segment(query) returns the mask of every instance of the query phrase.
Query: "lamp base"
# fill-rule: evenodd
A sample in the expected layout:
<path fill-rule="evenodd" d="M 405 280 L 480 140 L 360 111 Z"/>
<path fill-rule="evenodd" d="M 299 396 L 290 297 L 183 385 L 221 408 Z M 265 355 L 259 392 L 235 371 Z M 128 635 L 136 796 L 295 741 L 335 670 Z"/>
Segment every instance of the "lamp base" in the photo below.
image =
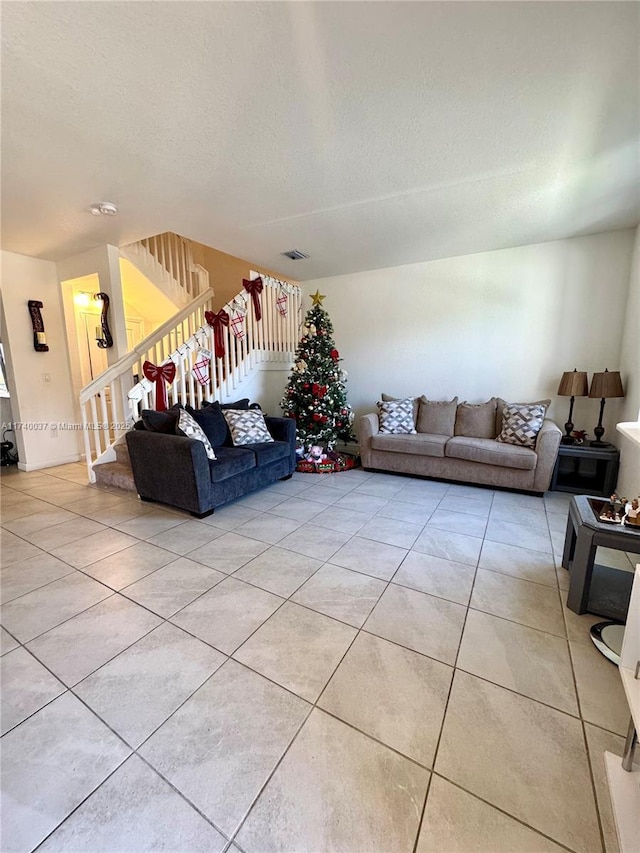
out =
<path fill-rule="evenodd" d="M 611 442 L 605 442 L 598 440 L 594 440 L 589 443 L 591 447 L 602 448 L 611 446 Z"/>

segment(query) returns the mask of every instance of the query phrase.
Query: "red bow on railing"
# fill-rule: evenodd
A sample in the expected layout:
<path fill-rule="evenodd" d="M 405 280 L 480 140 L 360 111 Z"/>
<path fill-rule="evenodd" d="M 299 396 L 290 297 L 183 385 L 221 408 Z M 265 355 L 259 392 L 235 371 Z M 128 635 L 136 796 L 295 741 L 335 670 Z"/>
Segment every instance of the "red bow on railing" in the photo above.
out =
<path fill-rule="evenodd" d="M 165 383 L 172 384 L 175 378 L 176 370 L 176 365 L 172 362 L 157 366 L 148 361 L 145 361 L 142 368 L 144 376 L 150 381 L 155 382 L 155 402 L 156 410 L 164 412 L 167 408 L 167 396 Z"/>
<path fill-rule="evenodd" d="M 228 313 L 223 309 L 216 313 L 209 311 L 205 311 L 205 321 L 213 328 L 214 334 L 214 350 L 216 358 L 223 358 L 225 354 L 223 327 L 228 327 L 230 321 Z"/>
<path fill-rule="evenodd" d="M 261 277 L 258 277 L 253 280 L 243 280 L 243 287 L 251 296 L 254 310 L 255 320 L 260 321 L 262 316 L 260 298 L 259 294 L 263 291 L 263 282 Z"/>

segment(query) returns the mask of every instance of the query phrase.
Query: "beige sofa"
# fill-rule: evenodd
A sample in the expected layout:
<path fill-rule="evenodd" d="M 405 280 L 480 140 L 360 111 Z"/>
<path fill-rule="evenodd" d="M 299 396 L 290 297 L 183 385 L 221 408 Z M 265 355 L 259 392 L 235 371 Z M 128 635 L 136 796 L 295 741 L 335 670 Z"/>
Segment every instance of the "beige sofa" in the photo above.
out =
<path fill-rule="evenodd" d="M 457 405 L 454 426 L 445 430 L 448 434 L 432 433 L 420 431 L 420 419 L 416 413 L 416 425 L 419 430 L 416 434 L 380 434 L 378 414 L 368 414 L 361 417 L 358 433 L 362 465 L 366 469 L 431 477 L 476 484 L 542 493 L 549 488 L 562 433 L 553 421 L 546 418 L 536 440 L 535 449 L 498 442 L 494 439 L 499 433 L 503 400 L 492 398 L 495 402 L 494 427 L 487 429 L 486 425 L 475 430 L 481 435 L 460 434 L 474 432 L 473 417 L 464 419 L 470 409 L 483 407 L 464 404 Z"/>

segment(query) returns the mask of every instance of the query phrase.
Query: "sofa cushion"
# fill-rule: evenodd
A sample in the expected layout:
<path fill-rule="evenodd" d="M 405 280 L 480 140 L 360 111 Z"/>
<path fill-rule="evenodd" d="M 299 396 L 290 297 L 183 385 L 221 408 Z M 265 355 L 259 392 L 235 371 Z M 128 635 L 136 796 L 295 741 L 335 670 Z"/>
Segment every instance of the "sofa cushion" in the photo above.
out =
<path fill-rule="evenodd" d="M 479 404 L 472 404 L 465 401 L 457 407 L 454 436 L 462 436 L 489 439 L 494 439 L 496 435 L 496 413 L 497 399 L 493 397 L 486 402 Z"/>
<path fill-rule="evenodd" d="M 537 436 L 543 424 L 546 408 L 542 405 L 515 405 L 508 405 L 503 408 L 502 429 L 497 438 L 498 442 L 531 448 L 535 447 Z"/>
<path fill-rule="evenodd" d="M 502 427 L 502 422 L 503 410 L 506 405 L 542 405 L 545 409 L 545 418 L 546 416 L 546 412 L 551 404 L 551 400 L 547 399 L 530 402 L 507 403 L 504 399 L 497 397 L 496 419 L 495 436 L 501 435 Z"/>
<path fill-rule="evenodd" d="M 258 410 L 224 410 L 223 414 L 231 432 L 232 441 L 234 446 L 244 446 L 268 442 L 272 442 L 273 438 L 268 430 L 263 413 Z"/>
<path fill-rule="evenodd" d="M 255 454 L 257 467 L 260 467 L 288 457 L 291 451 L 291 445 L 287 442 L 277 441 L 273 441 L 253 444 L 247 446 L 247 450 Z"/>
<path fill-rule="evenodd" d="M 458 402 L 458 398 L 454 397 L 451 401 L 430 401 L 424 395 L 419 398 L 419 406 L 416 427 L 418 433 L 453 436 Z"/>
<path fill-rule="evenodd" d="M 141 416 L 143 424 L 146 430 L 165 434 L 175 434 L 177 424 L 181 407 L 179 405 L 175 405 L 166 411 L 146 410 L 141 410 Z"/>
<path fill-rule="evenodd" d="M 533 470 L 537 463 L 537 455 L 534 451 L 527 448 L 500 443 L 493 439 L 488 439 L 460 436 L 449 439 L 445 449 L 445 455 L 450 458 L 455 458 L 475 462 L 525 470 Z"/>
<path fill-rule="evenodd" d="M 180 409 L 177 423 L 175 429 L 176 433 L 201 442 L 204 446 L 206 454 L 209 460 L 216 460 L 216 455 L 205 433 L 193 417 L 184 409 Z"/>
<path fill-rule="evenodd" d="M 210 460 L 209 463 L 211 482 L 218 482 L 233 476 L 256 467 L 256 457 L 250 450 L 242 448 L 233 448 L 221 447 L 216 449 L 217 456 L 216 460 Z"/>
<path fill-rule="evenodd" d="M 398 452 L 426 456 L 445 457 L 445 446 L 451 437 L 444 435 L 421 434 L 405 435 L 401 434 L 391 435 L 378 433 L 371 438 L 371 446 L 373 450 Z"/>
<path fill-rule="evenodd" d="M 202 428 L 210 443 L 214 448 L 222 446 L 226 443 L 231 444 L 230 433 L 219 403 L 216 402 L 199 410 L 193 409 L 190 405 L 185 406 L 186 410 Z"/>
<path fill-rule="evenodd" d="M 377 402 L 379 413 L 379 427 L 381 433 L 388 434 L 415 434 L 415 427 L 413 397 L 402 400 Z"/>
<path fill-rule="evenodd" d="M 419 397 L 412 397 L 414 410 L 414 426 L 417 421 L 418 414 L 419 410 Z M 400 398 L 383 393 L 382 392 L 381 397 L 382 402 L 388 402 L 397 401 L 406 398 Z"/>

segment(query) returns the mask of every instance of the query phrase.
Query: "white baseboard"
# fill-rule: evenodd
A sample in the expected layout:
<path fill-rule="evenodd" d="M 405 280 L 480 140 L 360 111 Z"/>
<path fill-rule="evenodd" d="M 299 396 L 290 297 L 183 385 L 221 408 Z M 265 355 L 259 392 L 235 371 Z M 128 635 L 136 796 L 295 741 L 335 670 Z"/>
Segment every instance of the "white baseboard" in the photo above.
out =
<path fill-rule="evenodd" d="M 80 453 L 43 461 L 32 464 L 18 461 L 18 469 L 26 472 L 43 469 L 76 462 L 81 461 Z"/>

